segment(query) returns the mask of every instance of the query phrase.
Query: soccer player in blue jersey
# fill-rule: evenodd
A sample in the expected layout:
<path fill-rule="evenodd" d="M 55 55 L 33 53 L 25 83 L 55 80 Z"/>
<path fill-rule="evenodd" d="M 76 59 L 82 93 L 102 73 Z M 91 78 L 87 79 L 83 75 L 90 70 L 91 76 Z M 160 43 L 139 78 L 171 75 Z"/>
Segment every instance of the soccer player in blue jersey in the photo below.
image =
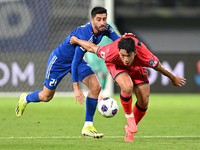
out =
<path fill-rule="evenodd" d="M 99 98 L 99 102 L 104 96 L 102 95 L 107 94 L 107 90 L 105 88 L 107 80 L 107 77 L 108 71 L 104 60 L 98 57 L 97 56 L 96 54 L 92 53 L 86 53 L 86 59 L 88 63 L 93 70 L 96 74 L 98 78 L 101 85 L 101 92 Z M 104 46 L 109 44 L 113 42 L 111 39 L 106 36 L 104 36 L 101 41 L 98 45 L 99 46 Z M 114 23 L 111 22 L 109 23 L 115 31 L 119 36 L 121 35 L 116 26 Z"/>
<path fill-rule="evenodd" d="M 82 106 L 85 101 L 84 99 L 85 97 L 82 91 L 80 90 L 78 82 L 80 81 L 86 85 L 89 89 L 86 99 L 86 108 L 85 123 L 82 129 L 82 134 L 88 136 L 96 138 L 104 137 L 104 133 L 98 133 L 96 129 L 94 128 L 93 123 L 93 117 L 95 113 L 99 94 L 101 90 L 101 86 L 95 74 L 91 68 L 83 58 L 84 54 L 88 51 L 77 45 L 70 45 L 70 39 L 73 35 L 80 39 L 88 41 L 97 44 L 100 42 L 103 36 L 107 36 L 114 41 L 119 38 L 118 34 L 114 30 L 107 22 L 107 10 L 102 7 L 95 7 L 91 12 L 91 18 L 90 23 L 77 28 L 50 54 L 49 59 L 47 64 L 46 73 L 45 77 L 43 90 L 39 90 L 34 92 L 30 94 L 24 93 L 21 94 L 20 98 L 15 110 L 18 117 L 21 117 L 28 103 L 33 102 L 42 102 L 40 101 L 46 102 L 50 101 L 53 97 L 55 92 L 58 85 L 62 79 L 67 73 L 71 73 L 73 84 L 74 91 L 75 95 L 75 103 L 77 103 L 77 99 Z"/>

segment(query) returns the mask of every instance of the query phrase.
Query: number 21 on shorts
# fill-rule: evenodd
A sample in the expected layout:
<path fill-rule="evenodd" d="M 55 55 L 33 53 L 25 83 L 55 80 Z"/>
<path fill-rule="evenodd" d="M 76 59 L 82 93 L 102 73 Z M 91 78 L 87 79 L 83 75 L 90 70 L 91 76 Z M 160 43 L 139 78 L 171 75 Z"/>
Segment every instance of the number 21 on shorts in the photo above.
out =
<path fill-rule="evenodd" d="M 50 83 L 49 81 L 49 86 L 54 87 L 52 86 L 56 86 L 57 82 L 57 80 L 55 79 L 51 79 Z"/>

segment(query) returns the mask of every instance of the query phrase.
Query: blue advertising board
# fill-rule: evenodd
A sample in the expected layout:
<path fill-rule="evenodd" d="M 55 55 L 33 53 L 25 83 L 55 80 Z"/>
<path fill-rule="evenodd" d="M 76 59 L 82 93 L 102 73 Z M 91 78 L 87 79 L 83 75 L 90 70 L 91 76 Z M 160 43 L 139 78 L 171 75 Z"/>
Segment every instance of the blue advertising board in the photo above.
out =
<path fill-rule="evenodd" d="M 42 51 L 46 49 L 47 43 L 49 15 L 49 0 L 20 0 L 22 1 L 17 0 L 19 1 L 5 2 L 4 1 L 0 2 L 0 51 Z"/>

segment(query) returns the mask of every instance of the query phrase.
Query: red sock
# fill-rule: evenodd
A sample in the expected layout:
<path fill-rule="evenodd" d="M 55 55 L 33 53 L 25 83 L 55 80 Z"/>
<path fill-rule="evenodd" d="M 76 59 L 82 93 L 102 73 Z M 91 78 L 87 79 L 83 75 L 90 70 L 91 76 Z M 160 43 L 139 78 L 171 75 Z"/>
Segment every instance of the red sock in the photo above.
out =
<path fill-rule="evenodd" d="M 136 102 L 133 109 L 133 112 L 136 124 L 138 124 L 143 117 L 146 113 L 146 111 L 148 107 L 144 108 L 140 107 L 137 102 Z"/>
<path fill-rule="evenodd" d="M 128 95 L 127 95 L 123 93 L 122 92 L 121 90 L 120 97 L 121 103 L 123 107 L 125 113 L 127 114 L 131 114 L 132 112 L 132 94 Z"/>

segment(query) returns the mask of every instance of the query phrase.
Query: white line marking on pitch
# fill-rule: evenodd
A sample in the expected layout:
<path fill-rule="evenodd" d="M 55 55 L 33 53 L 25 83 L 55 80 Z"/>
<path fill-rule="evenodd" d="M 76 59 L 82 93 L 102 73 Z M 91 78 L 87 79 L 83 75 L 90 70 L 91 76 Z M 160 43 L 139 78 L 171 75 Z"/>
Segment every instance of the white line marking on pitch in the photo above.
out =
<path fill-rule="evenodd" d="M 90 138 L 92 137 L 77 136 L 53 136 L 51 137 L 0 137 L 0 139 L 40 139 L 44 138 L 49 139 L 47 138 L 52 139 L 63 139 L 61 138 L 67 139 L 82 138 Z M 147 139 L 156 138 L 200 138 L 200 134 L 198 137 L 198 135 L 196 136 L 134 136 L 134 138 L 149 138 Z M 113 139 L 120 138 L 124 138 L 124 136 L 105 136 L 102 138 L 108 138 Z"/>

